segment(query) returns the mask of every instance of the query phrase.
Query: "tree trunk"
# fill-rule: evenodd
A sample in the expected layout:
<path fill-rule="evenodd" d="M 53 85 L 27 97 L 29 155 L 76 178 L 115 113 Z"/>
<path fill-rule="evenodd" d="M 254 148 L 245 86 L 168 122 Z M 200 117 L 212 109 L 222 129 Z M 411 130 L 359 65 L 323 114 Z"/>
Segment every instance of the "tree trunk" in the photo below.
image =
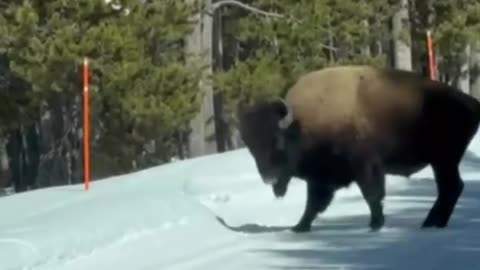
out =
<path fill-rule="evenodd" d="M 40 144 L 40 152 L 41 156 L 38 173 L 39 175 L 37 183 L 41 187 L 46 187 L 51 185 L 50 179 L 52 175 L 52 157 L 53 153 L 54 139 L 53 126 L 54 126 L 52 114 L 53 112 L 49 109 L 45 108 L 45 111 L 42 112 L 39 122 Z"/>
<path fill-rule="evenodd" d="M 472 48 L 471 66 L 470 71 L 471 80 L 472 82 L 470 91 L 471 95 L 480 100 L 480 45 L 477 44 L 476 46 Z"/>
<path fill-rule="evenodd" d="M 394 52 L 394 67 L 399 69 L 408 70 L 412 70 L 412 58 L 411 47 L 410 24 L 408 4 L 408 0 L 399 0 L 401 5 L 398 11 L 394 14 L 392 23 L 393 25 L 393 34 L 394 38 L 393 42 Z"/>
<path fill-rule="evenodd" d="M 460 74 L 458 74 L 458 78 L 457 85 L 458 88 L 465 93 L 470 94 L 470 75 L 469 66 L 470 60 L 469 62 L 470 56 L 471 47 L 469 44 L 465 47 L 465 51 L 464 54 L 461 58 L 460 70 Z"/>
<path fill-rule="evenodd" d="M 212 121 L 214 116 L 213 99 L 213 90 L 206 77 L 212 73 L 212 18 L 202 11 L 207 9 L 212 5 L 211 0 L 200 1 L 201 12 L 195 15 L 193 19 L 196 23 L 191 34 L 186 39 L 186 48 L 187 54 L 193 54 L 194 57 L 200 57 L 202 64 L 206 64 L 205 76 L 201 81 L 199 87 L 199 94 L 202 98 L 199 112 L 191 122 L 191 132 L 189 140 L 189 157 L 195 157 L 216 152 L 215 141 L 207 139 L 214 136 L 214 121 Z"/>
<path fill-rule="evenodd" d="M 362 55 L 367 58 L 371 57 L 372 53 L 372 44 L 370 42 L 365 45 L 365 46 L 361 48 Z M 370 24 L 368 20 L 366 19 L 362 21 L 363 25 L 366 28 L 364 29 L 368 29 L 370 28 Z"/>
<path fill-rule="evenodd" d="M 5 137 L 0 137 L 0 189 L 4 189 L 10 185 L 9 175 L 9 171 L 8 156 L 6 148 L 7 141 Z"/>
<path fill-rule="evenodd" d="M 11 180 L 15 190 L 15 192 L 21 192 L 27 189 L 25 182 L 24 169 L 24 162 L 23 139 L 23 128 L 20 124 L 20 127 L 13 130 L 9 133 L 9 137 L 7 146 L 7 150 L 9 158 L 9 167 L 11 171 Z"/>
<path fill-rule="evenodd" d="M 46 175 L 48 186 L 66 185 L 67 176 L 65 160 L 63 156 L 63 145 L 66 127 L 68 123 L 63 122 L 62 107 L 64 100 L 61 95 L 57 95 L 51 100 L 48 120 L 43 123 L 47 126 L 42 127 L 42 131 L 46 137 L 44 140 L 47 139 L 48 146 L 46 150 L 47 154 L 46 160 L 44 162 L 42 170 Z"/>
<path fill-rule="evenodd" d="M 36 122 L 26 127 L 23 135 L 22 140 L 24 163 L 23 167 L 25 171 L 24 173 L 25 183 L 27 189 L 36 189 L 38 186 L 37 180 L 40 157 L 39 144 L 39 137 Z"/>
<path fill-rule="evenodd" d="M 218 152 L 225 152 L 227 145 L 227 135 L 226 124 L 224 120 L 224 99 L 222 89 L 216 89 L 214 96 L 214 108 L 215 130 L 216 147 Z M 223 23 L 221 11 L 220 10 L 214 13 L 213 28 L 212 45 L 213 63 L 213 72 L 224 70 L 223 61 L 223 40 L 222 36 L 223 28 Z"/>
<path fill-rule="evenodd" d="M 69 184 L 73 184 L 81 182 L 82 168 L 80 151 L 81 143 L 80 144 L 81 138 L 79 135 L 79 131 L 81 127 L 80 117 L 81 113 L 80 106 L 81 108 L 81 99 L 79 95 L 73 96 L 65 96 L 63 107 L 64 109 L 63 116 L 64 116 L 63 120 L 65 124 L 64 134 L 62 136 L 63 141 L 59 144 L 62 145 L 63 152 L 62 156 L 65 158 L 67 178 L 66 181 Z"/>
<path fill-rule="evenodd" d="M 222 66 L 225 71 L 227 71 L 234 67 L 239 58 L 239 51 L 240 45 L 236 35 L 235 29 L 235 25 L 238 19 L 234 16 L 223 16 L 222 19 Z M 224 126 L 226 134 L 225 136 L 227 149 L 232 150 L 241 147 L 241 143 L 239 139 L 238 131 L 235 125 L 230 125 L 228 119 L 233 117 L 231 115 L 227 115 L 224 109 L 224 117 L 223 119 L 225 124 Z M 230 114 L 233 112 L 229 112 Z"/>

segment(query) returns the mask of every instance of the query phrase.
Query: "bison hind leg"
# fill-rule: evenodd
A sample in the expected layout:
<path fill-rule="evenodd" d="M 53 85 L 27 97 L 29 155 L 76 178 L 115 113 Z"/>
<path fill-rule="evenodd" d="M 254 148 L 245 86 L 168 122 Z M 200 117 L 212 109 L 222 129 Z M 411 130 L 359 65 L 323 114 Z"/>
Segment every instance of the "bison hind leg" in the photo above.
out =
<path fill-rule="evenodd" d="M 436 157 L 431 164 L 432 167 L 437 188 L 437 198 L 434 204 L 422 225 L 423 228 L 435 227 L 442 228 L 446 227 L 453 212 L 455 206 L 464 189 L 464 182 L 460 176 L 459 167 L 461 160 L 476 129 L 477 123 L 470 129 L 466 128 L 457 130 L 456 136 L 451 136 L 448 142 L 443 145 L 442 154 L 437 153 Z"/>
<path fill-rule="evenodd" d="M 459 174 L 458 164 L 454 163 L 447 163 L 440 165 L 432 165 L 435 176 L 435 180 L 437 185 L 438 194 L 435 202 L 422 225 L 422 228 L 426 228 L 435 227 L 442 228 L 446 227 L 456 204 L 464 188 L 464 183 Z"/>

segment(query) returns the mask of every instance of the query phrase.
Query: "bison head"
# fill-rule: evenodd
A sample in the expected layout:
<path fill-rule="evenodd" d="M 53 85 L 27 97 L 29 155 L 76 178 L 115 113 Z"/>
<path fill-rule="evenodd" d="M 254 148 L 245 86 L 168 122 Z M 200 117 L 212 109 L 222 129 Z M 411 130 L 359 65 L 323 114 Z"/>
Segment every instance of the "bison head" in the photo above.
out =
<path fill-rule="evenodd" d="M 276 197 L 281 197 L 285 195 L 287 190 L 288 184 L 295 169 L 299 154 L 299 129 L 293 118 L 292 110 L 289 107 L 283 100 L 279 99 L 274 101 L 258 103 L 240 112 L 239 119 L 239 131 L 243 141 L 254 159 L 259 173 L 264 183 L 272 185 L 273 191 Z"/>

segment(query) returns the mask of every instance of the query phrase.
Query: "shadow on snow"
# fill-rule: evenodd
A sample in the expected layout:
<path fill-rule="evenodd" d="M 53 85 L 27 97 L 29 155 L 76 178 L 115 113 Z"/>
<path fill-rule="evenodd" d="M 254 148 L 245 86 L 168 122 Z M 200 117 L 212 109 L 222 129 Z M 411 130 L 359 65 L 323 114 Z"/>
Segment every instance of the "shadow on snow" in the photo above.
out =
<path fill-rule="evenodd" d="M 416 179 L 411 179 L 411 183 L 406 190 L 388 192 L 385 205 L 386 219 L 385 227 L 380 232 L 370 232 L 368 227 L 369 215 L 363 215 L 323 219 L 320 214 L 311 233 L 297 234 L 288 232 L 289 227 L 267 227 L 259 225 L 249 224 L 238 227 L 230 227 L 223 220 L 219 219 L 222 224 L 233 231 L 251 233 L 287 231 L 276 235 L 278 241 L 299 244 L 303 248 L 281 248 L 275 247 L 249 250 L 249 252 L 267 253 L 278 257 L 282 261 L 276 264 L 274 259 L 271 264 L 266 267 L 273 269 L 323 270 L 330 269 L 460 269 L 474 269 L 478 264 L 477 254 L 480 254 L 480 179 L 466 179 L 465 189 L 456 206 L 448 227 L 444 229 L 420 229 L 421 225 L 436 198 L 436 187 L 432 178 Z M 465 156 L 461 168 L 463 173 L 480 169 L 480 157 L 469 151 Z M 390 214 L 388 204 L 399 200 L 408 206 L 404 209 Z"/>

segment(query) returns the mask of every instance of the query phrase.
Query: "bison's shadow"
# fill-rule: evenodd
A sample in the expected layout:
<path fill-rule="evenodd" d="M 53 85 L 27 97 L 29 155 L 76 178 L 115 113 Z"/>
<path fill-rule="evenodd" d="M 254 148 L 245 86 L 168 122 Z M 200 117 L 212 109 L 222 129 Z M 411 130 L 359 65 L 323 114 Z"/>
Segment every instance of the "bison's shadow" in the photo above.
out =
<path fill-rule="evenodd" d="M 303 270 L 352 269 L 433 269 L 475 269 L 478 265 L 477 257 L 480 252 L 480 196 L 480 179 L 472 179 L 472 174 L 465 177 L 465 189 L 456 207 L 448 228 L 442 229 L 420 229 L 421 224 L 432 206 L 437 194 L 433 178 L 413 179 L 407 189 L 388 192 L 386 206 L 388 210 L 388 200 L 400 200 L 410 207 L 387 215 L 387 221 L 384 229 L 379 232 L 370 232 L 367 226 L 369 215 L 362 215 L 324 219 L 320 216 L 315 222 L 313 229 L 310 233 L 300 234 L 291 233 L 288 226 L 265 226 L 254 224 L 247 224 L 236 227 L 230 226 L 220 218 L 216 218 L 222 225 L 233 231 L 254 234 L 280 232 L 274 236 L 279 243 L 269 248 L 258 248 L 248 250 L 253 253 L 265 253 L 275 256 L 262 268 L 267 269 Z M 469 150 L 465 155 L 461 165 L 462 174 L 479 171 L 480 166 L 480 157 Z M 281 243 L 298 243 L 293 247 Z M 282 262 L 276 263 L 275 257 L 280 257 Z"/>
<path fill-rule="evenodd" d="M 275 232 L 284 231 L 289 229 L 289 227 L 283 226 L 269 226 L 254 224 L 245 224 L 238 226 L 231 226 L 226 223 L 224 219 L 218 216 L 216 216 L 217 221 L 223 226 L 228 229 L 232 231 L 237 232 L 252 234 L 261 233 L 270 233 Z"/>
<path fill-rule="evenodd" d="M 400 216 L 393 218 L 396 226 L 418 228 L 420 223 L 423 219 L 428 211 L 432 201 L 434 200 L 436 194 L 431 194 L 434 189 L 433 179 L 427 178 L 423 179 L 418 179 L 416 186 L 415 190 L 409 189 L 406 191 L 400 191 L 389 195 L 404 196 L 408 196 L 408 202 L 413 203 L 417 202 L 420 203 L 425 202 L 426 196 L 429 200 L 426 207 L 421 209 L 408 209 L 409 213 L 408 217 L 404 217 Z M 366 224 L 368 220 L 368 216 L 363 215 L 361 216 L 350 217 L 345 221 L 337 220 L 328 220 L 317 222 L 317 225 L 312 226 L 312 232 L 318 231 L 339 230 L 343 230 L 363 228 Z M 254 224 L 254 223 L 237 226 L 228 225 L 222 217 L 216 216 L 217 221 L 223 226 L 231 231 L 250 234 L 255 234 L 279 232 L 290 232 L 291 226 L 273 226 Z M 467 151 L 463 159 L 461 166 L 462 173 L 480 169 L 480 157 L 472 151 Z M 462 197 L 466 199 L 468 191 L 467 189 Z M 466 184 L 471 187 L 471 181 Z M 419 224 L 413 225 L 416 221 Z M 320 217 L 317 221 L 322 219 Z"/>
<path fill-rule="evenodd" d="M 480 183 L 480 179 L 466 182 L 465 190 L 457 205 L 449 226 L 445 229 L 420 229 L 421 224 L 433 203 L 436 196 L 436 189 L 432 179 L 423 179 L 412 182 L 408 189 L 392 192 L 388 196 L 394 200 L 401 200 L 411 207 L 387 215 L 387 220 L 385 228 L 379 232 L 367 233 L 368 215 L 362 215 L 324 220 L 317 218 L 315 231 L 305 234 L 277 234 L 278 245 L 270 248 L 249 250 L 255 253 L 265 253 L 282 258 L 282 265 L 275 264 L 275 259 L 265 268 L 280 269 L 433 269 L 453 269 L 475 269 L 478 265 L 477 255 L 480 251 Z M 284 246 L 281 242 L 296 242 L 300 248 L 293 248 L 289 245 Z"/>
<path fill-rule="evenodd" d="M 232 226 L 227 224 L 223 218 L 216 216 L 217 221 L 223 226 L 228 229 L 234 232 L 237 232 L 249 234 L 259 234 L 263 233 L 284 232 L 290 232 L 293 234 L 290 229 L 294 224 L 291 226 L 274 226 L 262 225 L 251 223 L 245 224 L 238 226 Z M 364 225 L 363 223 L 357 224 L 351 223 L 347 224 L 334 223 L 332 224 L 324 224 L 312 226 L 311 232 L 326 230 L 343 229 L 351 229 L 358 228 L 358 225 Z"/>

